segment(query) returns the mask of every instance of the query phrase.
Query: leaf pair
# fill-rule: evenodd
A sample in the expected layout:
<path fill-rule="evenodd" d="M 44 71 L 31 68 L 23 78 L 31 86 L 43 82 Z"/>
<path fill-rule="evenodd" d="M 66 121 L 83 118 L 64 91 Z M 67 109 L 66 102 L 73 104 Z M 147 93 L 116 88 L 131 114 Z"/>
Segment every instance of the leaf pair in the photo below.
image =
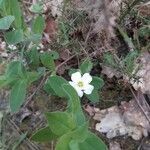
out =
<path fill-rule="evenodd" d="M 59 56 L 57 52 L 54 51 L 50 52 L 39 53 L 36 47 L 33 47 L 30 51 L 26 53 L 27 59 L 29 63 L 29 65 L 32 69 L 36 69 L 40 67 L 41 64 L 47 69 L 52 72 L 55 72 L 55 65 L 54 61 L 56 58 L 57 60 Z"/>
<path fill-rule="evenodd" d="M 105 150 L 106 148 L 105 144 L 97 137 L 92 133 L 88 130 L 88 124 L 85 120 L 84 114 L 83 114 L 78 96 L 75 90 L 68 84 L 62 84 L 61 86 L 65 93 L 60 93 L 64 96 L 68 96 L 69 100 L 68 101 L 68 108 L 66 112 L 58 112 L 46 113 L 46 117 L 48 122 L 48 127 L 46 127 L 42 129 L 35 133 L 32 137 L 33 140 L 38 141 L 47 141 L 56 140 L 57 138 L 58 141 L 56 145 L 56 150 L 93 150 L 99 150 L 100 147 L 102 149 L 100 150 Z M 50 80 L 56 80 L 57 78 L 61 81 L 60 77 L 53 76 L 55 77 L 50 77 Z M 53 86 L 52 84 L 52 88 L 53 90 Z M 55 85 L 54 91 L 56 87 Z M 64 94 L 66 93 L 67 95 Z"/>
<path fill-rule="evenodd" d="M 11 63 L 7 66 L 6 73 L 2 76 L 0 76 L 0 87 L 3 87 L 8 85 L 12 87 L 10 95 L 10 107 L 12 112 L 17 112 L 25 99 L 26 95 L 27 87 L 33 82 L 39 78 L 39 76 L 37 72 L 30 72 L 26 71 L 26 70 L 20 61 L 15 61 Z"/>
<path fill-rule="evenodd" d="M 17 44 L 21 42 L 32 41 L 36 43 L 37 41 L 38 43 L 40 39 L 41 39 L 43 31 L 45 27 L 45 21 L 43 17 L 41 16 L 37 16 L 37 18 L 33 21 L 32 28 L 32 32 L 34 33 L 30 33 L 27 35 L 24 31 L 23 28 L 20 28 L 13 31 L 6 32 L 5 35 L 5 39 L 8 44 Z M 11 22 L 12 24 L 13 18 L 10 16 L 9 15 L 6 19 L 6 16 L 3 20 L 3 25 L 0 20 L 0 28 L 4 27 L 4 25 L 8 24 L 5 28 L 11 27 L 10 26 Z M 6 21 L 7 18 L 7 23 Z M 25 33 L 25 35 L 23 34 Z"/>
<path fill-rule="evenodd" d="M 64 137 L 71 138 L 69 139 L 75 140 L 79 142 L 79 141 L 83 141 L 85 140 L 88 129 L 87 123 L 82 124 L 81 126 L 77 126 L 75 121 L 74 120 L 73 116 L 66 112 L 53 112 L 51 113 L 46 113 L 46 117 L 48 122 L 48 126 L 36 132 L 32 137 L 33 140 L 37 141 L 41 141 L 41 142 L 45 141 L 49 141 L 58 139 L 58 143 L 61 143 L 61 141 L 65 142 Z M 57 146 L 59 147 L 60 145 L 58 144 Z M 69 147 L 69 143 L 67 143 L 68 145 Z M 82 137 L 81 135 L 82 132 Z"/>
<path fill-rule="evenodd" d="M 26 26 L 24 21 L 23 18 L 22 12 L 20 6 L 19 2 L 17 1 L 19 0 L 3 0 L 1 3 L 0 7 L 1 11 L 1 15 L 3 16 L 7 16 L 10 15 L 15 17 L 14 23 L 13 24 L 15 28 L 20 29 L 25 29 L 25 25 Z"/>
<path fill-rule="evenodd" d="M 15 19 L 15 17 L 13 16 L 9 16 L 11 15 L 4 17 L 0 19 L 0 30 L 8 30 Z"/>
<path fill-rule="evenodd" d="M 68 99 L 68 103 L 67 112 L 72 113 L 70 114 L 74 114 L 74 117 L 78 125 L 81 125 L 84 121 L 85 123 L 85 118 L 81 108 L 80 101 L 80 100 L 76 92 L 72 86 L 63 78 L 58 76 L 51 76 L 48 80 L 46 84 L 45 85 L 45 89 L 48 93 L 59 96 L 60 97 L 66 98 Z"/>

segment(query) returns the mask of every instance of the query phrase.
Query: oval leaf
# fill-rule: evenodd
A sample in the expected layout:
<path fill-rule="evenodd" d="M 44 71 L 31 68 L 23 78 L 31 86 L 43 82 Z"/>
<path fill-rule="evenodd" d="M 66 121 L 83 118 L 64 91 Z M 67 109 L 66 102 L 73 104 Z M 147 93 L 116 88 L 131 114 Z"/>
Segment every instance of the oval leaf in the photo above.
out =
<path fill-rule="evenodd" d="M 70 114 L 69 114 L 65 112 L 53 112 L 51 113 L 46 113 L 46 117 L 50 128 L 54 133 L 55 134 L 61 136 L 69 131 L 70 131 L 75 128 L 75 123 L 73 119 Z"/>
<path fill-rule="evenodd" d="M 12 112 L 17 112 L 22 104 L 23 104 L 24 101 L 26 96 L 27 82 L 27 80 L 18 80 L 12 88 L 10 96 L 10 107 Z"/>
<path fill-rule="evenodd" d="M 10 27 L 12 23 L 15 19 L 15 17 L 13 16 L 7 16 L 5 17 L 0 19 L 0 30 L 8 30 Z"/>
<path fill-rule="evenodd" d="M 56 135 L 51 131 L 49 127 L 44 127 L 46 128 L 43 128 L 37 131 L 31 138 L 33 140 L 39 142 L 46 142 L 57 139 L 57 135 Z"/>
<path fill-rule="evenodd" d="M 99 138 L 95 135 L 89 131 L 88 133 L 88 137 L 87 138 L 84 142 L 79 144 L 80 150 L 108 150 L 104 142 Z"/>
<path fill-rule="evenodd" d="M 52 89 L 57 96 L 62 97 L 67 97 L 67 95 L 65 91 L 63 90 L 62 89 L 62 85 L 64 84 L 68 84 L 68 83 L 64 78 L 57 76 L 53 76 L 49 77 L 49 78 L 46 84 L 47 89 Z"/>
<path fill-rule="evenodd" d="M 8 44 L 16 44 L 22 42 L 24 39 L 23 30 L 22 29 L 18 29 L 18 30 L 11 31 L 6 33 L 5 36 L 5 38 Z"/>
<path fill-rule="evenodd" d="M 45 27 L 45 21 L 44 17 L 40 16 L 36 16 L 38 17 L 34 20 L 32 27 L 32 31 L 37 34 L 42 34 Z"/>
<path fill-rule="evenodd" d="M 46 53 L 41 54 L 40 58 L 43 65 L 51 71 L 55 71 L 55 66 L 54 59 L 52 57 L 50 53 L 46 52 Z"/>
<path fill-rule="evenodd" d="M 81 70 L 82 74 L 87 73 L 89 73 L 91 70 L 93 66 L 93 63 L 89 60 L 91 59 L 87 59 L 84 61 L 83 62 L 80 67 L 79 69 Z"/>
<path fill-rule="evenodd" d="M 82 125 L 85 121 L 85 118 L 81 107 L 80 100 L 78 96 L 76 91 L 75 90 L 72 86 L 68 84 L 64 84 L 63 86 L 63 90 L 65 91 L 69 98 L 68 105 L 69 105 L 68 110 L 69 112 L 73 112 L 74 116 L 75 114 L 76 121 L 78 125 Z"/>

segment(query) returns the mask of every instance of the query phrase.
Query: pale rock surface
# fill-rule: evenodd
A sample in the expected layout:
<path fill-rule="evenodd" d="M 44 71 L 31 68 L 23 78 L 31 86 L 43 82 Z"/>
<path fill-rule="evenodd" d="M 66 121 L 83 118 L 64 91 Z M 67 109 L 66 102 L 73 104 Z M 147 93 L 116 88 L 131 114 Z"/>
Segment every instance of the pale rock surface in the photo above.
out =
<path fill-rule="evenodd" d="M 94 117 L 95 120 L 99 120 L 101 122 L 96 124 L 96 130 L 102 133 L 106 133 L 107 138 L 111 138 L 119 136 L 127 135 L 131 137 L 135 140 L 139 140 L 144 136 L 148 136 L 149 128 L 150 127 L 149 123 L 146 118 L 142 113 L 138 107 L 135 103 L 133 99 L 130 103 L 124 102 L 122 105 L 122 111 L 118 106 L 114 106 L 104 110 L 102 110 L 96 113 Z M 123 110 L 124 109 L 126 105 L 127 107 L 128 108 Z"/>
<path fill-rule="evenodd" d="M 121 150 L 120 144 L 118 142 L 112 141 L 114 142 L 110 142 L 109 145 L 109 150 Z"/>

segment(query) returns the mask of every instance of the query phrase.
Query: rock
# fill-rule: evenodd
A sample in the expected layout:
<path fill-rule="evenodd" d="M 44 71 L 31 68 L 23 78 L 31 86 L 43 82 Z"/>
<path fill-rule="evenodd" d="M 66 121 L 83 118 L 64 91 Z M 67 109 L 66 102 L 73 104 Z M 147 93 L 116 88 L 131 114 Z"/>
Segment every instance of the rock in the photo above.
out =
<path fill-rule="evenodd" d="M 120 144 L 118 142 L 112 141 L 114 142 L 110 142 L 109 145 L 109 150 L 121 150 Z"/>
<path fill-rule="evenodd" d="M 139 126 L 143 127 L 143 128 L 148 130 L 149 126 L 150 128 L 149 123 L 142 111 L 140 109 L 137 103 L 135 102 L 137 101 L 131 100 L 129 103 L 125 102 L 122 103 L 123 108 L 125 104 L 127 108 L 126 110 L 123 114 L 123 117 L 126 124 L 129 125 L 135 126 Z"/>
<path fill-rule="evenodd" d="M 100 110 L 96 108 L 94 108 L 95 112 L 95 114 L 93 118 L 94 120 L 101 121 L 103 117 L 104 118 L 106 115 L 106 114 L 110 113 L 114 113 L 114 112 L 118 113 L 119 111 L 119 110 L 118 106 L 112 106 L 112 107 L 102 110 Z"/>
<path fill-rule="evenodd" d="M 99 111 L 98 114 L 95 114 L 94 119 L 98 120 L 101 122 L 96 124 L 96 130 L 102 133 L 106 133 L 107 138 L 113 138 L 119 136 L 127 135 L 131 137 L 135 140 L 140 140 L 143 136 L 147 137 L 148 135 L 149 128 L 150 126 L 148 121 L 145 116 L 141 111 L 139 107 L 134 100 L 132 100 L 128 103 L 129 102 L 123 102 L 121 107 L 120 108 L 117 106 L 110 107 L 110 108 Z"/>

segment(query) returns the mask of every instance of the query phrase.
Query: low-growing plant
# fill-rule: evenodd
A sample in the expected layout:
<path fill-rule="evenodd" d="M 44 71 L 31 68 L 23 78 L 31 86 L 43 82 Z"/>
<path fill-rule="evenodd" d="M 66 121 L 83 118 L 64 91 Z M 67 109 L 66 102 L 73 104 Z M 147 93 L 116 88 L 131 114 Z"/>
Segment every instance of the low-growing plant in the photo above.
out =
<path fill-rule="evenodd" d="M 67 102 L 67 109 L 63 112 L 58 111 L 54 112 L 50 112 L 44 113 L 48 123 L 46 127 L 38 131 L 32 136 L 32 140 L 41 142 L 46 141 L 57 140 L 56 150 L 103 150 L 107 149 L 107 148 L 103 141 L 94 134 L 88 129 L 89 124 L 83 112 L 81 105 L 80 96 L 81 98 L 85 92 L 85 97 L 94 103 L 99 101 L 99 91 L 105 83 L 101 78 L 94 76 L 93 77 L 89 74 L 93 66 L 92 62 L 88 59 L 85 60 L 78 69 L 71 72 L 70 73 L 72 81 L 69 82 L 62 77 L 56 75 L 57 73 L 57 68 L 55 65 L 55 60 L 59 58 L 58 52 L 53 51 L 40 53 L 37 48 L 37 47 L 41 41 L 43 31 L 45 27 L 45 20 L 42 15 L 42 10 L 41 3 L 35 4 L 29 9 L 33 12 L 36 13 L 36 17 L 33 21 L 31 27 L 31 32 L 28 28 L 28 25 L 25 23 L 18 0 L 0 0 L 0 28 L 3 32 L 3 38 L 8 46 L 10 52 L 15 51 L 18 56 L 18 60 L 13 60 L 7 64 L 5 64 L 6 66 L 5 72 L 0 76 L 0 88 L 9 87 L 10 89 L 10 99 L 9 97 L 10 104 L 10 109 L 13 114 L 19 111 L 22 105 L 23 105 L 28 93 L 28 89 L 36 80 L 37 82 L 43 77 L 48 76 L 44 86 L 44 90 L 49 94 L 64 98 Z"/>
<path fill-rule="evenodd" d="M 90 131 L 88 129 L 88 124 L 89 124 L 85 117 L 81 107 L 79 96 L 81 97 L 84 94 L 80 95 L 78 91 L 79 89 L 74 86 L 72 86 L 71 82 L 66 81 L 65 79 L 56 75 L 51 75 L 53 76 L 50 76 L 45 85 L 45 90 L 49 93 L 66 99 L 68 104 L 66 110 L 67 111 L 61 112 L 57 111 L 55 112 L 51 112 L 45 113 L 45 114 L 48 124 L 46 127 L 41 129 L 35 133 L 32 137 L 33 140 L 42 142 L 45 141 L 58 140 L 57 144 L 56 145 L 56 150 L 96 150 L 100 149 L 103 150 L 107 149 L 106 145 L 95 135 Z M 84 84 L 92 79 L 91 84 L 93 88 L 89 90 L 90 92 L 86 94 L 87 98 L 93 102 L 98 101 L 98 91 L 103 85 L 103 81 L 101 78 L 97 77 L 91 77 L 88 72 L 92 69 L 92 64 L 88 59 L 81 64 L 80 69 L 82 70 L 78 70 L 78 72 L 72 74 L 72 79 L 74 82 L 77 81 L 76 86 L 78 85 L 82 90 L 82 84 Z M 81 73 L 84 73 L 82 77 L 86 77 L 87 80 L 85 82 L 82 80 L 80 81 L 81 77 Z M 79 91 L 81 92 L 86 92 L 84 91 Z M 78 79 L 80 80 L 75 80 Z"/>
<path fill-rule="evenodd" d="M 123 75 L 127 75 L 130 78 L 134 77 L 134 73 L 135 74 L 137 70 L 135 70 L 135 65 L 136 67 L 135 62 L 136 59 L 139 55 L 140 54 L 136 51 L 133 51 L 129 52 L 126 56 L 126 57 L 119 59 L 116 55 L 112 55 L 114 54 L 107 52 L 109 53 L 105 53 L 103 59 L 104 57 L 103 61 L 104 65 L 111 67 L 122 73 Z M 136 69 L 138 69 L 137 67 Z"/>

